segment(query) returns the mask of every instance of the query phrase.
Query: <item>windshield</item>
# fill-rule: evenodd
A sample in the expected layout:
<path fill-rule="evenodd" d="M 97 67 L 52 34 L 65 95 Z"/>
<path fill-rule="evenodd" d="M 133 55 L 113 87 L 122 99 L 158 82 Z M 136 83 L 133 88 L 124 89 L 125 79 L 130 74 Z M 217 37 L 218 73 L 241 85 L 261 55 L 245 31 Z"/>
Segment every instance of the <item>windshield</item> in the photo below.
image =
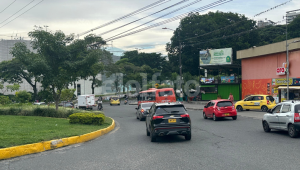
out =
<path fill-rule="evenodd" d="M 153 103 L 142 103 L 142 107 L 151 107 Z"/>
<path fill-rule="evenodd" d="M 156 114 L 163 114 L 178 113 L 183 113 L 187 110 L 185 110 L 184 106 L 180 105 L 175 105 L 177 106 L 158 106 L 156 109 Z"/>

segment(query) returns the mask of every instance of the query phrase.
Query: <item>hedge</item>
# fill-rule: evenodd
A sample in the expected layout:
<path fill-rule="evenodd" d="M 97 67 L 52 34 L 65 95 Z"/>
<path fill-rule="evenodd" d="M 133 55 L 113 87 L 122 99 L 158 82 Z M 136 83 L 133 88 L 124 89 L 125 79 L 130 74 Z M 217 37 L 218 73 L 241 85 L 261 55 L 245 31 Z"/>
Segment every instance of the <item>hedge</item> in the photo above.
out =
<path fill-rule="evenodd" d="M 102 125 L 104 122 L 105 118 L 104 114 L 100 113 L 101 114 L 91 113 L 75 113 L 69 116 L 69 123 L 75 124 L 76 123 L 83 124 L 87 124 Z"/>

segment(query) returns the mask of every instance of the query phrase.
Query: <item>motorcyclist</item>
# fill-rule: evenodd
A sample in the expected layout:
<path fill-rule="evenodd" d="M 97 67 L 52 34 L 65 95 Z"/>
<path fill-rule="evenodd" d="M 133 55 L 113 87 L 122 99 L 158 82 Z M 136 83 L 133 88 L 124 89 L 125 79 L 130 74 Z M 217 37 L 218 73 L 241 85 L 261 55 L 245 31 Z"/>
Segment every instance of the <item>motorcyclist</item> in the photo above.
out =
<path fill-rule="evenodd" d="M 100 95 L 97 101 L 98 103 L 98 110 L 103 110 L 102 101 L 102 97 Z"/>
<path fill-rule="evenodd" d="M 128 102 L 128 96 L 126 95 L 123 97 L 125 98 L 124 103 L 125 104 L 129 103 Z"/>

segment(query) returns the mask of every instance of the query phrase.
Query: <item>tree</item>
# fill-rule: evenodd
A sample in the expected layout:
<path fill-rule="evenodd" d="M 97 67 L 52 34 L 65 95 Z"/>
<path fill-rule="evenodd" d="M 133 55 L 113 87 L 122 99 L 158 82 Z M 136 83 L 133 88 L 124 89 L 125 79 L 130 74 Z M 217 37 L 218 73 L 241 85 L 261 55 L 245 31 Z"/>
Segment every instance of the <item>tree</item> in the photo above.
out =
<path fill-rule="evenodd" d="M 31 98 L 31 94 L 27 92 L 24 90 L 22 91 L 16 92 L 16 96 L 17 100 L 21 103 L 25 103 L 29 102 L 29 101 Z"/>
<path fill-rule="evenodd" d="M 74 91 L 75 93 L 76 89 L 63 89 L 61 93 L 61 101 L 68 101 L 72 100 L 74 96 Z"/>
<path fill-rule="evenodd" d="M 2 91 L 2 93 L 4 93 L 8 91 L 9 89 L 12 93 L 14 91 L 18 91 L 20 87 L 20 85 L 15 83 L 12 85 L 7 85 L 5 88 L 4 85 L 0 83 L 0 88 Z"/>
<path fill-rule="evenodd" d="M 40 77 L 41 83 L 44 89 L 49 89 L 52 94 L 56 104 L 56 111 L 58 108 L 58 104 L 60 100 L 62 90 L 76 79 L 73 77 L 79 75 L 70 73 L 72 70 L 91 66 L 99 60 L 98 56 L 93 55 L 89 55 L 87 51 L 89 45 L 99 42 L 102 42 L 102 39 L 95 36 L 88 36 L 82 41 L 78 41 L 72 42 L 74 38 L 73 34 L 66 36 L 63 32 L 59 31 L 53 33 L 42 30 L 34 30 L 28 34 L 32 41 L 32 47 L 37 53 L 29 52 L 26 47 L 20 48 L 21 44 L 17 44 L 13 49 L 16 53 L 28 52 L 28 55 L 16 55 L 15 57 L 26 66 L 28 72 Z M 78 45 L 78 52 L 73 52 L 74 48 L 71 48 L 72 44 Z"/>

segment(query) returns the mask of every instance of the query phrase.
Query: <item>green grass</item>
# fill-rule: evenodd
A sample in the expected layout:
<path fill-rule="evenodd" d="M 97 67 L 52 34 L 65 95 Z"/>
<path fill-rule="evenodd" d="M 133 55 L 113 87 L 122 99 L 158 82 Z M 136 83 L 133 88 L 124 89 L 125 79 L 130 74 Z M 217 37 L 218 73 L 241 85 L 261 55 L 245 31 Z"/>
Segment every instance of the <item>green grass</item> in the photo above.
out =
<path fill-rule="evenodd" d="M 9 147 L 46 141 L 62 138 L 81 135 L 101 129 L 105 128 L 111 125 L 112 120 L 106 116 L 104 124 L 99 126 L 95 125 L 70 124 L 68 119 L 62 118 L 55 118 L 32 116 L 20 116 L 4 115 L 0 115 L 0 148 L 4 148 Z"/>

